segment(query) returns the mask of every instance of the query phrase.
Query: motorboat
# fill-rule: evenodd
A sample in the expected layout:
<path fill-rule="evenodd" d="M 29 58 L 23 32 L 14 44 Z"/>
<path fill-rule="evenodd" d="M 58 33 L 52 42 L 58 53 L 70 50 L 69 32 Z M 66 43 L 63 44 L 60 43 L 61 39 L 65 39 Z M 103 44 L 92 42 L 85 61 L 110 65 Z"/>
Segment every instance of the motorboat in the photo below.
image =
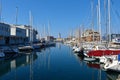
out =
<path fill-rule="evenodd" d="M 117 57 L 113 58 L 109 58 L 107 62 L 105 63 L 104 68 L 106 70 L 108 70 L 120 72 L 120 53 Z"/>

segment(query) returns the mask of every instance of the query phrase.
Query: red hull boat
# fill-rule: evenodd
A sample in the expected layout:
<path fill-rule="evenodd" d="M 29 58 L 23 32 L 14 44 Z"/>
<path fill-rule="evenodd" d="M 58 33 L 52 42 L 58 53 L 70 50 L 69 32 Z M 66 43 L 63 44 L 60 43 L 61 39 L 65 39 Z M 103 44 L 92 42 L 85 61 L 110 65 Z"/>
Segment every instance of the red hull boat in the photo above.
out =
<path fill-rule="evenodd" d="M 100 64 L 91 63 L 87 63 L 88 66 L 92 68 L 100 69 Z"/>
<path fill-rule="evenodd" d="M 99 57 L 107 55 L 116 55 L 120 54 L 120 50 L 93 50 L 91 51 L 90 51 L 86 54 L 90 57 Z"/>

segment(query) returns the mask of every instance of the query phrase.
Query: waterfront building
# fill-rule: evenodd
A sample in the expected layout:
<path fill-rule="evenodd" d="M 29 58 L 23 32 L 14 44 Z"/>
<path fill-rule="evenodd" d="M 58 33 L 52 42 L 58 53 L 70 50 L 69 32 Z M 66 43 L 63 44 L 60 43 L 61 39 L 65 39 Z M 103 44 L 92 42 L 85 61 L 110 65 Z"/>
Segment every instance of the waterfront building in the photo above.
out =
<path fill-rule="evenodd" d="M 9 44 L 9 40 L 10 32 L 10 25 L 5 23 L 0 23 L 0 45 Z"/>
<path fill-rule="evenodd" d="M 37 34 L 37 30 L 34 29 L 29 26 L 25 25 L 17 25 L 2 23 L 0 23 L 0 45 L 4 45 L 19 44 L 23 44 L 27 42 L 34 41 L 32 42 L 37 41 L 37 37 L 36 37 L 38 33 Z"/>
<path fill-rule="evenodd" d="M 37 40 L 37 35 L 38 33 L 36 32 L 38 31 L 32 28 L 28 25 L 29 26 L 25 25 L 15 25 L 17 26 L 13 25 L 15 26 L 11 27 L 11 30 L 14 31 L 10 33 L 12 33 L 11 36 L 14 36 L 12 35 L 16 36 L 16 38 L 13 42 L 17 44 L 25 43 L 33 41 L 32 42 L 38 41 Z"/>
<path fill-rule="evenodd" d="M 10 31 L 11 29 L 10 34 L 10 44 L 21 44 L 25 42 L 26 36 L 26 30 L 16 26 L 17 25 L 11 25 L 11 27 Z"/>
<path fill-rule="evenodd" d="M 87 29 L 86 31 L 82 33 L 82 41 L 90 42 L 95 41 L 100 41 L 100 33 L 91 29 Z"/>
<path fill-rule="evenodd" d="M 54 41 L 54 37 L 52 36 L 46 36 L 45 39 L 47 41 Z"/>
<path fill-rule="evenodd" d="M 28 25 L 17 25 L 16 27 L 23 29 L 27 32 L 25 32 L 25 38 L 26 36 L 25 41 L 26 42 L 34 41 L 32 42 L 34 42 L 38 40 L 37 38 L 37 34 L 38 34 L 37 30 L 36 30 L 30 26 Z"/>

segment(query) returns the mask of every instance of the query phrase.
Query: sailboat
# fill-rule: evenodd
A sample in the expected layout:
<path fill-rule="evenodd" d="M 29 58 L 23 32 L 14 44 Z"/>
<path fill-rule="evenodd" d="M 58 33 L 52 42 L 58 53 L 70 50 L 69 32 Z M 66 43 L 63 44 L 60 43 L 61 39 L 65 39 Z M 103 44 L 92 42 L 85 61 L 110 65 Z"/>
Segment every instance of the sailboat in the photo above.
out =
<path fill-rule="evenodd" d="M 109 70 L 113 71 L 120 72 L 120 54 L 118 55 L 113 58 L 109 58 L 107 62 L 105 63 L 104 68 L 105 70 Z"/>
<path fill-rule="evenodd" d="M 32 24 L 32 20 L 31 11 L 30 14 L 30 29 L 29 27 L 30 33 L 30 37 L 29 35 L 30 39 L 30 42 L 29 43 L 25 43 L 25 46 L 18 47 L 19 49 L 19 51 L 33 51 L 33 49 L 34 49 L 32 45 L 33 39 L 33 33 Z"/>
<path fill-rule="evenodd" d="M 112 55 L 116 55 L 120 54 L 120 49 L 112 49 L 108 47 L 109 48 L 103 49 L 102 50 L 98 48 L 97 50 L 92 50 L 87 53 L 88 56 L 91 57 L 97 57 L 106 56 L 110 55 L 108 56 Z M 108 44 L 110 44 L 110 0 L 108 0 L 108 25 L 109 31 L 108 29 L 109 35 L 109 39 Z M 99 3 L 100 5 L 100 0 Z M 100 25 L 100 20 L 99 23 Z M 100 7 L 99 8 L 100 10 Z M 99 13 L 100 13 L 100 12 L 99 11 Z M 99 16 L 100 16 L 100 15 L 99 14 Z"/>

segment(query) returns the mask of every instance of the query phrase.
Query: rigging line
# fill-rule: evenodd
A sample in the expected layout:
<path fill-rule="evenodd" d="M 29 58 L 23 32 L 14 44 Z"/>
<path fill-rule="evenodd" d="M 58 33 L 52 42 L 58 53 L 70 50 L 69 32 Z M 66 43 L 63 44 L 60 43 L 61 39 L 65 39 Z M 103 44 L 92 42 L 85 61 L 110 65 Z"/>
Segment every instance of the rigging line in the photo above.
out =
<path fill-rule="evenodd" d="M 91 22 L 90 21 L 91 16 L 89 15 L 91 15 L 89 9 L 90 11 L 90 6 L 87 13 L 89 14 L 83 19 L 82 24 L 83 22 L 84 26 L 89 26 L 87 25 Z"/>
<path fill-rule="evenodd" d="M 114 5 L 114 4 L 113 0 L 111 0 L 111 4 Z"/>
<path fill-rule="evenodd" d="M 96 23 L 98 24 L 97 21 L 97 17 L 98 19 L 97 14 L 97 8 L 96 10 L 97 6 L 96 5 L 96 9 L 95 7 L 93 11 L 94 17 L 92 18 L 94 18 L 93 22 L 94 20 L 93 24 L 94 22 L 94 30 L 96 30 L 98 25 L 97 26 Z M 101 22 L 101 24 L 102 24 L 102 23 Z"/>
<path fill-rule="evenodd" d="M 115 12 L 116 14 L 119 18 L 120 20 L 120 16 L 118 11 L 116 10 Z"/>
<path fill-rule="evenodd" d="M 118 18 L 120 21 L 120 15 L 117 9 L 114 8 L 114 5 L 111 6 L 111 8 L 114 16 L 115 13 L 116 15 L 115 14 L 116 18 Z"/>
<path fill-rule="evenodd" d="M 119 21 L 116 19 L 119 19 L 120 20 L 118 17 L 119 17 L 119 14 L 116 9 L 115 10 L 113 3 L 111 6 L 111 12 L 114 17 L 115 15 L 114 19 L 112 17 L 111 21 L 112 20 L 111 22 L 113 22 L 113 19 L 115 23 L 116 22 L 117 24 L 120 23 L 116 21 Z M 117 25 L 115 24 L 112 23 L 111 25 L 112 25 L 111 29 L 112 27 L 112 32 L 115 31 L 113 32 L 118 32 L 116 31 L 120 29 L 117 28 L 117 30 L 114 28 L 113 27 Z"/>
<path fill-rule="evenodd" d="M 115 9 L 114 8 L 112 4 L 111 10 L 113 14 L 116 18 L 113 19 L 118 19 L 118 22 L 119 20 L 120 22 L 120 16 L 117 10 Z M 117 20 L 113 20 L 116 21 L 117 24 L 119 25 L 119 22 L 118 23 Z M 118 27 L 117 30 L 119 30 Z M 115 24 L 114 26 L 116 26 Z M 112 25 L 113 25 L 113 24 L 112 23 Z M 115 29 L 115 31 L 116 31 L 116 30 Z"/>
<path fill-rule="evenodd" d="M 115 14 L 116 18 L 117 18 L 120 19 L 120 15 L 119 14 L 117 10 L 112 7 L 111 6 L 111 10 L 113 14 L 114 16 Z M 119 18 L 118 18 L 118 17 L 119 17 Z"/>
<path fill-rule="evenodd" d="M 88 26 L 88 23 L 90 23 L 90 13 L 84 21 L 83 24 L 86 26 Z"/>
<path fill-rule="evenodd" d="M 118 17 L 120 18 L 120 14 L 119 13 L 117 9 L 116 11 L 113 0 L 111 0 L 112 5 L 111 6 L 113 9 Z M 113 6 L 114 7 L 112 7 L 112 6 Z"/>

